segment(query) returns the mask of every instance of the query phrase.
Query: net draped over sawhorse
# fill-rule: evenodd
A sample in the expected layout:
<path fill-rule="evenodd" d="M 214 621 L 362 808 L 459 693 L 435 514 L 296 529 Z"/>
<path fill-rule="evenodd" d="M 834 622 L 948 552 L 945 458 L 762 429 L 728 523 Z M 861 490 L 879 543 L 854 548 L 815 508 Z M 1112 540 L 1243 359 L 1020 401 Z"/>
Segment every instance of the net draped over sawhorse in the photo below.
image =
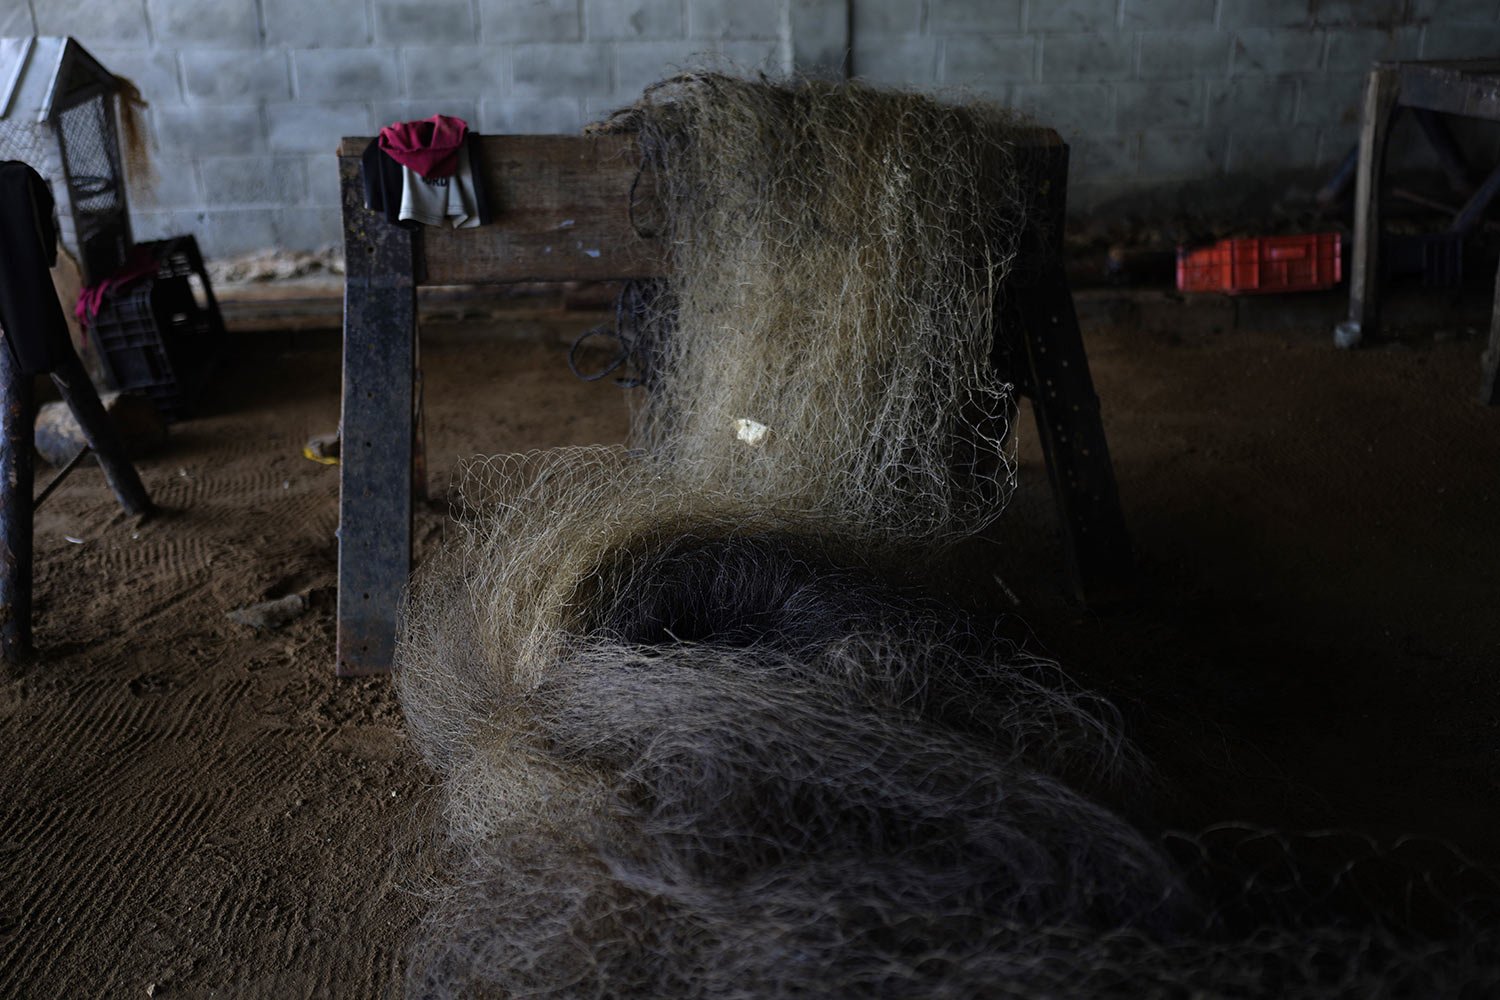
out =
<path fill-rule="evenodd" d="M 630 197 L 641 161 L 633 136 L 493 136 L 484 138 L 485 186 L 496 209 L 494 224 L 474 229 L 401 229 L 365 207 L 359 168 L 368 138 L 344 138 L 339 151 L 346 259 L 336 672 L 342 675 L 380 673 L 392 664 L 399 603 L 411 569 L 412 496 L 421 449 L 413 448 L 420 417 L 417 360 L 417 286 L 562 281 L 606 281 L 660 277 L 666 273 L 664 248 L 638 233 L 630 218 Z M 1024 162 L 1039 203 L 1022 244 L 1029 266 L 1017 268 L 1006 290 L 994 356 L 1008 360 L 1020 391 L 1031 399 L 1059 517 L 1068 577 L 1077 598 L 1094 603 L 1120 593 L 1131 571 L 1131 556 L 1098 406 L 1062 262 L 1061 239 L 1066 192 L 1067 146 L 1050 130 L 1037 129 Z"/>

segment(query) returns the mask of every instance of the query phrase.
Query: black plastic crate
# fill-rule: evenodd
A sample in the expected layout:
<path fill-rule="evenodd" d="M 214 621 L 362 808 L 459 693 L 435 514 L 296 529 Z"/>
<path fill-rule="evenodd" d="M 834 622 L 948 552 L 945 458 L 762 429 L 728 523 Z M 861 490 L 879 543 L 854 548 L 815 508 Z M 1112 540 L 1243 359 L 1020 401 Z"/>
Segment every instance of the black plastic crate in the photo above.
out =
<path fill-rule="evenodd" d="M 1385 263 L 1384 271 L 1387 277 L 1416 274 L 1420 275 L 1423 288 L 1449 288 L 1461 286 L 1463 279 L 1464 235 L 1457 233 L 1434 234 L 1385 234 L 1383 247 Z"/>
<path fill-rule="evenodd" d="M 223 323 L 194 238 L 187 236 L 144 244 L 157 257 L 158 273 L 106 296 L 88 330 L 111 382 L 121 391 L 142 391 L 150 396 L 166 417 L 175 419 L 186 415 L 227 345 Z M 195 294 L 194 282 L 201 291 L 203 301 Z"/>

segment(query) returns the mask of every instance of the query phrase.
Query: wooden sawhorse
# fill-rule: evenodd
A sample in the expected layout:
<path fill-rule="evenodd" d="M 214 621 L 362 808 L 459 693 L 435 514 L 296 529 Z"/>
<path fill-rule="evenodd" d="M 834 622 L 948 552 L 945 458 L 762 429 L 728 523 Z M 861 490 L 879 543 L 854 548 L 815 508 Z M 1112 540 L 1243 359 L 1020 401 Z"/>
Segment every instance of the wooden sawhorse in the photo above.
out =
<path fill-rule="evenodd" d="M 1381 240 L 1382 212 L 1380 186 L 1392 122 L 1399 108 L 1411 108 L 1424 115 L 1449 114 L 1500 121 L 1500 59 L 1377 63 L 1367 78 L 1362 114 L 1357 166 L 1349 312 L 1347 322 L 1340 324 L 1335 338 L 1339 347 L 1350 347 L 1377 337 L 1380 331 Z M 1498 272 L 1488 347 L 1483 357 L 1480 399 L 1486 406 L 1500 403 L 1500 275 Z M 1495 166 L 1454 218 L 1450 232 L 1460 235 L 1478 223 L 1486 207 L 1500 191 L 1500 165 Z M 1451 137 L 1439 147 L 1452 147 Z"/>
<path fill-rule="evenodd" d="M 417 286 L 562 281 L 608 281 L 660 277 L 667 271 L 660 242 L 640 236 L 630 221 L 628 204 L 641 160 L 633 136 L 604 136 L 490 136 L 482 139 L 486 186 L 496 222 L 476 229 L 400 229 L 364 206 L 359 158 L 370 139 L 345 137 L 339 150 L 346 261 L 336 670 L 341 676 L 385 672 L 392 664 L 399 603 L 411 569 L 414 430 L 419 400 L 416 391 Z M 1132 560 L 1109 454 L 1060 251 L 1066 190 L 1067 146 L 1050 130 L 1040 130 L 1023 160 L 1039 200 L 1025 242 L 1028 267 L 1019 268 L 1005 297 L 1010 313 L 1000 332 L 1025 330 L 1020 343 L 997 342 L 995 355 L 1020 368 L 1013 377 L 1033 406 L 1059 515 L 1069 579 L 1078 599 L 1096 602 L 1122 593 L 1131 572 Z"/>

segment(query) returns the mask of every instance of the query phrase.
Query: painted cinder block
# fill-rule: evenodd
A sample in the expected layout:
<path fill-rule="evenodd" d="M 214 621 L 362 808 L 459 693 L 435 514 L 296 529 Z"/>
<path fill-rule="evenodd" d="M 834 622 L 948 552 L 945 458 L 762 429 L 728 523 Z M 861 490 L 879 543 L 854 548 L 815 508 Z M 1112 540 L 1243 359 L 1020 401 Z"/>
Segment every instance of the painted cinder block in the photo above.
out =
<path fill-rule="evenodd" d="M 472 43 L 478 36 L 469 0 L 379 0 L 373 8 L 374 38 L 377 44 L 399 45 L 404 46 Z"/>
<path fill-rule="evenodd" d="M 470 45 L 405 48 L 402 53 L 406 79 L 405 93 L 413 100 L 428 100 L 440 98 L 456 98 L 474 100 L 482 96 L 504 96 L 510 92 L 511 52 L 509 47 Z M 390 98 L 393 94 L 381 94 L 381 98 Z"/>
<path fill-rule="evenodd" d="M 942 66 L 942 83 L 967 87 L 983 92 L 990 86 L 999 83 L 1031 81 L 1036 78 L 1036 40 L 1024 37 L 982 36 L 963 36 L 945 38 Z"/>
<path fill-rule="evenodd" d="M 867 38 L 856 32 L 853 39 L 852 58 L 852 71 L 855 76 L 879 85 L 928 87 L 939 81 L 939 39 L 931 37 L 883 37 Z"/>
<path fill-rule="evenodd" d="M 1296 120 L 1300 124 L 1357 126 L 1361 113 L 1365 75 L 1361 74 L 1326 74 L 1304 78 L 1298 81 L 1299 91 Z"/>
<path fill-rule="evenodd" d="M 684 9 L 680 0 L 584 0 L 584 21 L 585 35 L 589 40 L 628 39 L 644 40 L 681 38 L 685 36 Z"/>
<path fill-rule="evenodd" d="M 265 111 L 268 127 L 268 146 L 271 151 L 319 154 L 335 152 L 342 136 L 368 135 L 374 131 L 370 104 L 351 102 L 317 103 L 303 102 L 267 105 Z"/>
<path fill-rule="evenodd" d="M 312 250 L 342 243 L 342 225 L 340 208 L 331 206 L 306 206 L 274 209 L 272 213 L 271 224 L 275 245 L 291 249 Z"/>
<path fill-rule="evenodd" d="M 1151 130 L 1140 134 L 1139 172 L 1142 177 L 1171 178 L 1198 178 L 1216 175 L 1223 171 L 1226 160 L 1228 137 L 1227 131 L 1193 129 L 1186 131 Z"/>
<path fill-rule="evenodd" d="M 1077 33 L 1084 32 L 1113 33 L 1116 26 L 1116 0 L 1050 0 L 1044 3 L 1033 2 L 1027 8 L 1024 27 L 1027 32 L 1054 32 Z"/>
<path fill-rule="evenodd" d="M 850 53 L 850 23 L 848 6 L 841 0 L 789 0 L 787 24 L 785 30 L 789 39 L 791 70 L 801 73 L 840 78 L 847 76 Z M 761 28 L 759 38 L 777 38 L 777 32 L 768 34 Z"/>
<path fill-rule="evenodd" d="M 6 0 L 0 7 L 0 24 L 6 25 L 3 36 L 39 34 L 44 36 L 73 35 L 88 48 L 103 46 L 123 47 L 134 44 L 147 45 L 150 40 L 145 13 L 145 0 L 40 0 L 29 5 L 25 0 Z M 34 13 L 35 31 L 31 28 Z"/>
<path fill-rule="evenodd" d="M 1019 33 L 1022 28 L 1022 0 L 930 0 L 928 19 L 929 31 L 944 35 L 976 32 L 993 33 Z"/>
<path fill-rule="evenodd" d="M 265 208 L 227 208 L 204 212 L 194 231 L 204 253 L 210 257 L 240 254 L 278 245 L 275 221 L 279 209 Z"/>
<path fill-rule="evenodd" d="M 1232 75 L 1275 75 L 1315 73 L 1322 67 L 1325 39 L 1323 30 L 1310 28 L 1288 29 L 1264 28 L 1246 28 L 1235 31 L 1233 44 Z"/>
<path fill-rule="evenodd" d="M 37 24 L 29 3 L 22 0 L 8 0 L 10 1 L 0 6 L 0 37 L 21 37 L 38 34 Z"/>
<path fill-rule="evenodd" d="M 1220 0 L 1219 25 L 1224 28 L 1251 27 L 1297 27 L 1313 24 L 1313 10 L 1315 5 L 1306 0 Z"/>
<path fill-rule="evenodd" d="M 163 156 L 190 158 L 220 155 L 240 155 L 263 152 L 267 146 L 266 129 L 261 107 L 257 105 L 215 107 L 211 113 L 196 108 L 163 106 L 152 107 L 148 112 L 158 150 Z"/>
<path fill-rule="evenodd" d="M 199 178 L 198 164 L 194 158 L 183 156 L 156 156 L 151 159 L 151 169 L 149 177 L 132 173 L 128 178 L 128 198 L 131 210 L 141 209 L 148 210 L 198 208 L 206 202 Z"/>
<path fill-rule="evenodd" d="M 265 39 L 268 46 L 284 46 L 289 48 L 356 47 L 368 44 L 371 38 L 368 10 L 365 0 L 260 0 L 265 26 Z"/>
<path fill-rule="evenodd" d="M 333 150 L 320 153 L 303 155 L 303 159 L 308 185 L 308 203 L 313 206 L 338 208 L 341 203 L 340 182 L 338 160 Z"/>
<path fill-rule="evenodd" d="M 576 134 L 586 121 L 582 100 L 571 97 L 553 97 L 549 98 L 523 98 L 483 99 L 480 111 L 480 126 L 484 132 L 495 134 Z"/>
<path fill-rule="evenodd" d="M 1227 75 L 1230 61 L 1230 35 L 1210 28 L 1185 31 L 1147 31 L 1138 34 L 1139 47 L 1137 77 L 1142 80 L 1157 80 L 1199 78 L 1221 78 Z"/>
<path fill-rule="evenodd" d="M 1070 142 L 1079 137 L 1111 135 L 1116 131 L 1116 83 L 1069 83 L 1049 85 L 1028 84 L 1015 86 L 1012 97 L 1014 105 L 1020 110 L 1035 117 L 1040 124 L 1057 130 Z"/>
<path fill-rule="evenodd" d="M 285 204 L 302 204 L 308 201 L 308 175 L 306 158 L 301 156 L 242 156 L 204 158 L 200 163 L 204 205 L 213 208 L 232 206 L 275 206 Z"/>
<path fill-rule="evenodd" d="M 1487 27 L 1472 25 L 1441 25 L 1431 24 L 1426 27 L 1423 37 L 1421 59 L 1494 58 L 1500 51 L 1500 24 Z"/>
<path fill-rule="evenodd" d="M 850 7 L 850 19 L 853 39 L 857 40 L 881 37 L 901 37 L 918 34 L 921 28 L 922 16 L 922 4 L 908 0 L 852 0 Z"/>
<path fill-rule="evenodd" d="M 1114 85 L 1117 127 L 1123 132 L 1157 129 L 1186 130 L 1203 125 L 1203 83 L 1197 79 L 1176 81 L 1146 81 L 1122 82 Z"/>
<path fill-rule="evenodd" d="M 1214 26 L 1217 12 L 1217 0 L 1122 0 L 1122 24 L 1125 30 L 1208 28 Z"/>
<path fill-rule="evenodd" d="M 181 53 L 182 77 L 188 102 L 198 104 L 243 103 L 257 101 L 285 101 L 292 97 L 289 65 L 286 53 L 278 49 L 250 52 L 227 50 L 203 50 L 196 49 Z"/>
<path fill-rule="evenodd" d="M 1411 0 L 1412 19 L 1417 22 L 1439 21 L 1491 25 L 1500 20 L 1500 5 L 1493 0 Z"/>
<path fill-rule="evenodd" d="M 1367 73 L 1374 62 L 1383 60 L 1417 59 L 1421 49 L 1422 29 L 1416 26 L 1388 29 L 1355 28 L 1329 31 L 1325 68 L 1330 73 Z M 1491 25 L 1492 37 L 1495 44 L 1491 51 L 1500 54 L 1500 25 Z"/>
<path fill-rule="evenodd" d="M 378 98 L 388 98 L 402 95 L 399 70 L 400 62 L 394 49 L 362 48 L 358 49 L 318 49 L 294 52 L 292 57 L 297 99 L 311 101 L 368 101 Z"/>
<path fill-rule="evenodd" d="M 1207 95 L 1207 120 L 1209 125 L 1237 130 L 1248 127 L 1292 124 L 1295 119 L 1297 100 L 1297 80 L 1285 78 L 1245 77 L 1226 81 L 1209 81 Z"/>
<path fill-rule="evenodd" d="M 1078 137 L 1070 141 L 1069 166 L 1069 182 L 1107 178 L 1127 177 L 1136 173 L 1140 138 L 1137 134 L 1124 136 Z"/>
<path fill-rule="evenodd" d="M 171 50 L 136 48 L 99 48 L 90 47 L 89 51 L 111 72 L 126 78 L 135 84 L 144 100 L 153 105 L 175 105 L 182 103 L 182 89 L 180 84 L 176 53 Z"/>
<path fill-rule="evenodd" d="M 1133 75 L 1135 40 L 1131 35 L 1111 34 L 1047 35 L 1041 39 L 1041 81 L 1046 82 L 1072 82 L 1128 79 Z"/>
<path fill-rule="evenodd" d="M 1332 26 L 1339 25 L 1345 26 L 1360 25 L 1391 27 L 1405 23 L 1407 19 L 1407 0 L 1318 0 L 1315 12 L 1316 23 Z"/>
<path fill-rule="evenodd" d="M 577 0 L 479 0 L 480 37 L 485 43 L 506 42 L 564 42 L 581 40 L 583 36 L 581 3 Z"/>
<path fill-rule="evenodd" d="M 611 92 L 611 71 L 613 53 L 608 45 L 600 43 L 528 44 L 516 45 L 513 55 L 513 96 L 523 97 L 572 96 L 578 97 L 607 95 Z"/>
<path fill-rule="evenodd" d="M 1266 173 L 1277 171 L 1313 167 L 1317 159 L 1319 131 L 1316 127 L 1295 126 L 1270 130 L 1249 128 L 1232 130 L 1226 169 L 1231 172 Z"/>
<path fill-rule="evenodd" d="M 262 43 L 256 6 L 252 3 L 217 0 L 146 0 L 152 35 L 156 41 L 181 45 L 186 44 L 207 48 L 254 48 Z M 53 0 L 43 0 L 37 7 L 47 7 Z"/>
<path fill-rule="evenodd" d="M 396 101 L 382 101 L 374 103 L 372 109 L 372 123 L 377 130 L 393 123 L 427 119 L 439 114 L 460 118 L 473 128 L 479 128 L 479 100 L 470 98 L 434 97 L 425 99 L 414 98 Z"/>
<path fill-rule="evenodd" d="M 694 0 L 687 6 L 688 20 L 688 35 L 693 38 L 738 39 L 778 38 L 782 31 L 782 9 L 779 3 L 755 3 L 742 0 Z M 788 0 L 789 4 L 796 6 L 798 0 Z M 837 6 L 845 8 L 841 1 Z M 848 16 L 846 7 L 842 13 Z"/>
<path fill-rule="evenodd" d="M 623 95 L 637 94 L 648 85 L 675 73 L 715 64 L 719 58 L 712 53 L 712 44 L 699 41 L 680 39 L 669 41 L 651 41 L 619 42 L 615 44 L 616 76 L 613 93 Z"/>

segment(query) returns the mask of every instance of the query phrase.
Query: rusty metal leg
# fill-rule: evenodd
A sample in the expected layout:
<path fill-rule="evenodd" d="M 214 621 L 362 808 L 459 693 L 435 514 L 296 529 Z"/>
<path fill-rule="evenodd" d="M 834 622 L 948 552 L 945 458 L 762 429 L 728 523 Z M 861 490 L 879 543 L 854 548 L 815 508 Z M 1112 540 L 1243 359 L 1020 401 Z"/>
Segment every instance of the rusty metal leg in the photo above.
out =
<path fill-rule="evenodd" d="M 0 344 L 0 537 L 0 616 L 0 658 L 7 664 L 17 664 L 29 658 L 33 649 L 31 628 L 33 552 L 32 496 L 34 467 L 32 433 L 34 411 L 31 377 L 22 373 L 7 344 Z"/>
<path fill-rule="evenodd" d="M 76 356 L 68 351 L 52 374 L 52 380 L 74 415 L 102 469 L 106 480 L 118 501 L 128 514 L 139 516 L 151 513 L 154 507 L 126 451 L 111 417 L 107 413 L 91 381 Z"/>
<path fill-rule="evenodd" d="M 1497 268 L 1490 332 L 1487 347 L 1481 358 L 1482 377 L 1479 396 L 1481 404 L 1489 406 L 1500 405 L 1500 268 Z"/>
<path fill-rule="evenodd" d="M 1379 292 L 1381 279 L 1380 266 L 1381 219 L 1380 182 L 1383 173 L 1390 128 L 1399 95 L 1399 72 L 1393 67 L 1378 66 L 1368 75 L 1362 114 L 1355 199 L 1354 242 L 1351 264 L 1349 314 L 1346 322 L 1339 324 L 1335 332 L 1335 345 L 1341 348 L 1349 348 L 1378 335 L 1380 320 Z"/>
<path fill-rule="evenodd" d="M 399 602 L 411 568 L 415 343 L 416 338 L 415 249 L 412 231 L 393 226 L 364 208 L 357 163 L 342 165 L 346 261 L 342 412 L 336 669 L 339 676 L 386 672 L 392 666 Z"/>

